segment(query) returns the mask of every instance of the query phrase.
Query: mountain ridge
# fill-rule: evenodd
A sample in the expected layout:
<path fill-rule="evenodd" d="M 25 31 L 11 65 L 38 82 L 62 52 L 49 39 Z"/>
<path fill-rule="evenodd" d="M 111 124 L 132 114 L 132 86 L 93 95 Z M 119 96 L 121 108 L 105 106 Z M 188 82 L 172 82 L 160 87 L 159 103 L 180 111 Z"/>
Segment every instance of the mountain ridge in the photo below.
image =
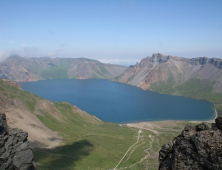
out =
<path fill-rule="evenodd" d="M 147 57 L 143 59 L 133 67 L 129 67 L 125 72 L 118 76 L 112 79 L 113 81 L 125 83 L 139 87 L 145 90 L 150 90 L 165 94 L 181 95 L 182 96 L 191 97 L 197 99 L 202 99 L 207 100 L 215 104 L 216 109 L 222 111 L 222 59 L 202 57 L 189 59 L 176 56 L 166 55 L 159 53 L 155 53 L 151 57 Z"/>
<path fill-rule="evenodd" d="M 160 81 L 164 81 L 169 78 L 171 73 L 175 81 L 175 85 L 182 83 L 191 78 L 209 79 L 215 82 L 214 88 L 215 92 L 219 92 L 222 93 L 222 84 L 218 83 L 218 76 L 221 83 L 222 79 L 222 74 L 219 76 L 222 71 L 222 59 L 213 58 L 201 57 L 191 59 L 174 56 L 168 55 L 164 55 L 160 53 L 155 53 L 151 57 L 147 57 L 141 60 L 141 62 L 136 64 L 135 67 L 127 69 L 124 73 L 117 78 L 114 78 L 114 80 L 127 83 L 132 85 L 136 85 L 144 89 L 150 89 L 150 85 L 155 82 Z M 219 73 L 217 73 L 217 77 L 211 75 L 214 73 L 209 73 L 206 75 L 207 71 L 215 71 L 216 67 L 219 71 Z M 209 67 L 207 69 L 201 66 L 207 66 Z M 159 79 L 156 79 L 156 76 L 159 76 Z M 139 77 L 135 74 L 140 74 Z"/>
<path fill-rule="evenodd" d="M 94 79 L 101 78 L 112 78 L 122 73 L 128 67 L 124 66 L 111 64 L 107 64 L 99 62 L 100 61 L 84 58 L 56 58 L 44 57 L 36 58 L 21 57 L 17 55 L 13 55 L 8 58 L 0 63 L 0 79 L 8 79 L 17 81 L 21 82 L 26 81 L 34 81 L 47 79 L 68 78 L 83 79 L 96 78 Z"/>

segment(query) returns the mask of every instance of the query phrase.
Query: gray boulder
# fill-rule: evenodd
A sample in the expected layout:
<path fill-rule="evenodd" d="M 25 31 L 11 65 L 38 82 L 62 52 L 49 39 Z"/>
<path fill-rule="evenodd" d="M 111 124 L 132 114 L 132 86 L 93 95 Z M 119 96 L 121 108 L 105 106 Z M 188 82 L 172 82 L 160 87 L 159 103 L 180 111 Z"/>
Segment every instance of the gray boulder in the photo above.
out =
<path fill-rule="evenodd" d="M 27 139 L 28 135 L 28 133 L 16 128 L 12 129 L 8 127 L 5 114 L 0 113 L 0 170 L 35 170 L 37 169 L 33 161 L 34 160 L 34 156 L 32 150 L 29 143 Z"/>
<path fill-rule="evenodd" d="M 175 170 L 179 169 L 188 170 L 218 170 L 222 169 L 222 130 L 222 117 L 218 117 L 215 121 L 216 123 L 212 124 L 212 128 L 210 128 L 204 123 L 195 126 L 191 125 L 187 125 L 179 136 L 175 137 L 172 142 L 163 146 L 159 152 L 159 170 Z"/>

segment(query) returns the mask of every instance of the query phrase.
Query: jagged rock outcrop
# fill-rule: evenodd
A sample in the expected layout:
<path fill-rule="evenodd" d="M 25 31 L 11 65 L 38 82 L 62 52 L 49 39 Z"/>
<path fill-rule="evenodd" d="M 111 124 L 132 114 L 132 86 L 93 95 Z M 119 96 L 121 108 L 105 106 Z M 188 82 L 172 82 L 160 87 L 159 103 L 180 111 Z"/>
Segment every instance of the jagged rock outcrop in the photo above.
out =
<path fill-rule="evenodd" d="M 222 60 L 220 59 L 214 58 L 210 58 L 212 59 L 205 57 L 201 57 L 197 58 L 193 58 L 187 61 L 192 65 L 204 65 L 210 63 L 208 64 L 213 64 L 216 68 L 221 69 L 222 69 Z"/>
<path fill-rule="evenodd" d="M 193 169 L 200 170 L 207 170 L 205 169 L 214 170 L 218 170 L 222 169 L 222 163 L 221 165 L 222 159 L 222 117 L 218 117 L 215 121 L 217 123 L 213 123 L 211 129 L 204 123 L 195 126 L 191 125 L 187 125 L 184 129 L 180 135 L 175 138 L 169 143 L 164 145 L 161 149 L 159 153 L 159 170 L 179 170 L 177 169 L 189 170 Z"/>
<path fill-rule="evenodd" d="M 212 86 L 212 93 L 222 93 L 222 59 L 214 58 L 201 57 L 189 59 L 171 55 L 164 55 L 160 53 L 154 53 L 151 57 L 147 57 L 143 59 L 133 67 L 128 68 L 124 73 L 113 79 L 113 81 L 121 82 L 137 86 L 145 90 L 149 89 L 155 91 L 162 93 L 173 94 L 180 94 L 176 91 L 176 87 L 188 81 L 193 79 L 204 80 L 209 80 L 209 86 Z M 163 91 L 163 86 L 165 88 Z"/>
<path fill-rule="evenodd" d="M 6 117 L 5 114 L 0 113 L 0 170 L 33 170 L 37 169 L 33 161 L 34 157 L 32 150 L 29 143 L 27 139 L 28 135 L 28 133 L 16 128 L 12 129 L 9 128 L 6 121 Z"/>

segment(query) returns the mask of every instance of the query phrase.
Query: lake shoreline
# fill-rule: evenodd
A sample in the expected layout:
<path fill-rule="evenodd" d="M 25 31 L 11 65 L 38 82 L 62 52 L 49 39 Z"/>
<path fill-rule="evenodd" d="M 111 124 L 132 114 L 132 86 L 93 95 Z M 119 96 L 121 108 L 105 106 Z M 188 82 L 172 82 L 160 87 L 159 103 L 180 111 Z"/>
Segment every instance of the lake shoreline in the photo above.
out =
<path fill-rule="evenodd" d="M 95 116 L 104 121 L 120 124 L 133 123 L 155 121 L 172 120 L 182 121 L 197 120 L 203 120 L 210 117 L 213 118 L 215 113 L 212 103 L 205 101 L 197 101 L 188 97 L 160 94 L 157 92 L 149 91 L 145 91 L 140 88 L 126 84 L 114 82 L 107 80 L 95 80 L 91 79 L 82 81 L 74 79 L 64 79 L 62 82 L 61 79 L 47 80 L 32 82 L 34 83 L 25 82 L 20 84 L 24 90 L 38 95 L 51 101 L 65 101 L 80 108 L 90 114 Z"/>
<path fill-rule="evenodd" d="M 153 121 L 149 121 L 133 122 L 129 123 L 119 124 L 120 126 L 125 125 L 129 127 L 131 127 L 147 130 L 151 131 L 156 134 L 160 133 L 156 130 L 154 129 L 159 128 L 155 123 L 159 123 L 161 122 L 165 124 L 167 125 L 165 126 L 170 126 L 168 125 L 173 124 L 178 122 L 182 122 L 199 123 L 204 123 L 202 122 L 209 123 L 214 123 L 216 118 L 218 117 L 218 113 L 216 109 L 215 110 L 215 115 L 213 119 L 197 121 L 183 120 L 167 120 Z"/>
<path fill-rule="evenodd" d="M 213 119 L 208 120 L 204 121 L 190 121 L 193 122 L 205 122 L 214 121 L 220 114 L 222 117 L 222 111 L 216 110 L 215 105 L 216 104 L 211 102 L 211 101 L 204 99 L 199 99 L 192 97 L 185 96 L 177 94 L 167 94 L 161 93 L 157 91 L 155 91 L 148 89 L 144 89 L 136 85 L 134 85 L 122 82 L 115 81 L 111 80 L 111 81 L 121 83 L 126 84 L 137 87 L 145 91 L 157 92 L 155 93 L 166 95 L 177 96 L 190 98 L 195 100 L 206 101 L 214 105 L 215 113 L 215 118 Z M 180 121 L 185 121 L 183 120 L 177 120 Z"/>
<path fill-rule="evenodd" d="M 215 117 L 213 119 L 202 121 L 191 121 L 189 122 L 196 123 L 200 123 L 205 122 L 210 123 L 214 123 L 216 118 L 218 117 L 218 112 L 214 107 L 215 111 Z"/>

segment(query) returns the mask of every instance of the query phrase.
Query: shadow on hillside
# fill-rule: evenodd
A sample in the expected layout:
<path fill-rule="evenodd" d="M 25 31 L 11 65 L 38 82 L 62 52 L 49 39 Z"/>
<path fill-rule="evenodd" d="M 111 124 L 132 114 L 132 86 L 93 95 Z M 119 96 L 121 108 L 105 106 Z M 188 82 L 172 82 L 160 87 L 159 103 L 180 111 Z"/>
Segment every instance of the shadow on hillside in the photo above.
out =
<path fill-rule="evenodd" d="M 76 162 L 81 160 L 85 157 L 89 155 L 93 148 L 93 144 L 87 140 L 82 140 L 78 141 L 73 143 L 74 144 L 61 146 L 55 148 L 49 149 L 33 149 L 34 153 L 34 160 L 37 164 L 38 169 L 45 169 L 43 170 L 50 169 L 73 169 L 75 166 Z"/>

